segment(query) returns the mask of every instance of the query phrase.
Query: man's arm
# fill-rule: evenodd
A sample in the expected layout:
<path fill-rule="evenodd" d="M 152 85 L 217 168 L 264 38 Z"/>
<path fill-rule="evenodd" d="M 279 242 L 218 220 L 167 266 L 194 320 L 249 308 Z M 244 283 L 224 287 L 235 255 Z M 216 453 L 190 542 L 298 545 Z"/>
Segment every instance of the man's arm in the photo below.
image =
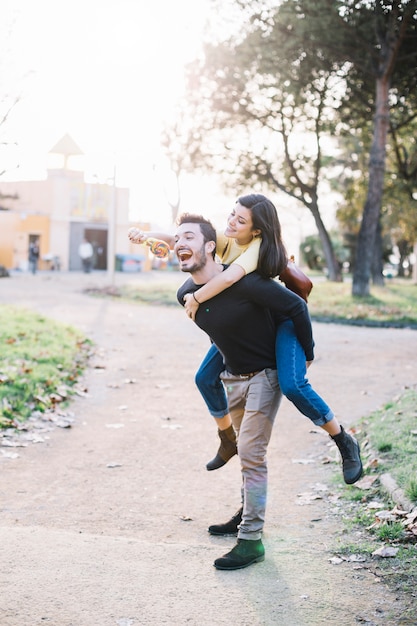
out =
<path fill-rule="evenodd" d="M 305 353 L 307 362 L 314 360 L 314 343 L 310 317 L 307 305 L 304 300 L 276 281 L 271 279 L 264 279 L 255 272 L 248 275 L 239 282 L 245 288 L 248 299 L 261 306 L 269 309 L 274 318 L 278 322 L 287 319 L 292 319 L 297 337 Z"/>
<path fill-rule="evenodd" d="M 198 288 L 196 284 L 194 282 L 191 277 L 190 277 L 177 290 L 177 300 L 183 307 L 185 303 L 184 298 L 186 294 L 192 293 Z"/>

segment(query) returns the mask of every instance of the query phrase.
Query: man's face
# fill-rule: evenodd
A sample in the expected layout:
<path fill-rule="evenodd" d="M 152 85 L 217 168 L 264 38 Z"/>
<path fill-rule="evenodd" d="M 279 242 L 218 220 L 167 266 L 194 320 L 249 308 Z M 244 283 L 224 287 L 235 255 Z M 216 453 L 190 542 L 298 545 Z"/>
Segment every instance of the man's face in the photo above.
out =
<path fill-rule="evenodd" d="M 175 240 L 174 251 L 178 259 L 181 271 L 188 272 L 192 274 L 204 268 L 207 262 L 207 256 L 206 245 L 199 224 L 193 223 L 184 223 L 179 226 L 175 235 Z"/>

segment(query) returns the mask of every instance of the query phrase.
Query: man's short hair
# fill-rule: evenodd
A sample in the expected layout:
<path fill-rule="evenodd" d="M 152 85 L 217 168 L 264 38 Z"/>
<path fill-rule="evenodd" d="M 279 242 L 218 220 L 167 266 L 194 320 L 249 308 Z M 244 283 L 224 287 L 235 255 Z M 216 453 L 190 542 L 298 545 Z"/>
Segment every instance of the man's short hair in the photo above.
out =
<path fill-rule="evenodd" d="M 190 223 L 199 224 L 201 232 L 203 236 L 204 244 L 210 241 L 214 241 L 216 245 L 217 241 L 216 231 L 211 222 L 207 219 L 200 215 L 187 213 L 183 213 L 178 217 L 177 221 L 177 225 L 179 226 L 186 223 Z M 214 260 L 216 253 L 216 247 L 215 247 L 212 254 Z"/>

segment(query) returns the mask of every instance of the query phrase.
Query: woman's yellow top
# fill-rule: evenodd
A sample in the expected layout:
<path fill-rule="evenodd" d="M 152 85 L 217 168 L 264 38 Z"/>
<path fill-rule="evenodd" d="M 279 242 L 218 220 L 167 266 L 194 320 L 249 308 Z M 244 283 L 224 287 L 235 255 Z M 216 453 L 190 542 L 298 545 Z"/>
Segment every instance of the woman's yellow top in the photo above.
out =
<path fill-rule="evenodd" d="M 248 244 L 242 245 L 237 244 L 235 239 L 226 237 L 223 232 L 217 232 L 217 254 L 221 262 L 228 265 L 233 263 L 238 265 L 248 274 L 256 270 L 258 265 L 259 254 L 261 241 L 261 237 L 256 237 L 250 242 Z"/>

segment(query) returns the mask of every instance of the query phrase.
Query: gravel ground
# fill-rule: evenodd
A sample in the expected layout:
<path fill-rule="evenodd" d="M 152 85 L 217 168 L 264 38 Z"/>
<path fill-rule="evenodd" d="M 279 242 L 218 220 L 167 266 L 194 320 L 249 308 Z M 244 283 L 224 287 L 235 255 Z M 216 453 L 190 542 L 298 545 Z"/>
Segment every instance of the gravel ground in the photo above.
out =
<path fill-rule="evenodd" d="M 70 407 L 74 420 L 71 428 L 54 428 L 42 434 L 43 441 L 23 448 L 0 448 L 0 535 L 2 559 L 0 574 L 0 626 L 161 626 L 216 626 L 235 624 L 242 626 L 394 625 L 407 623 L 400 620 L 407 600 L 390 593 L 365 563 L 344 561 L 337 566 L 330 561 L 343 538 L 337 499 L 332 486 L 334 476 L 341 471 L 338 463 L 322 463 L 326 457 L 338 457 L 326 438 L 285 399 L 278 414 L 269 453 L 269 496 L 264 537 L 266 561 L 235 572 L 217 571 L 211 563 L 234 545 L 234 538 L 210 537 L 206 531 L 208 524 L 226 521 L 239 506 L 240 474 L 236 457 L 218 472 L 206 472 L 205 464 L 217 447 L 215 428 L 194 385 L 193 375 L 209 344 L 202 332 L 187 318 L 181 308 L 145 306 L 87 296 L 83 288 L 106 285 L 106 274 L 40 273 L 35 276 L 20 274 L 0 280 L 0 302 L 29 307 L 61 322 L 76 326 L 94 340 L 98 348 L 84 379 L 87 396 L 75 398 Z M 309 372 L 311 382 L 332 407 L 345 427 L 391 400 L 406 386 L 415 383 L 416 331 L 362 328 L 315 323 L 316 359 Z M 115 283 L 170 280 L 179 285 L 185 276 L 155 272 L 135 275 L 116 274 Z"/>

